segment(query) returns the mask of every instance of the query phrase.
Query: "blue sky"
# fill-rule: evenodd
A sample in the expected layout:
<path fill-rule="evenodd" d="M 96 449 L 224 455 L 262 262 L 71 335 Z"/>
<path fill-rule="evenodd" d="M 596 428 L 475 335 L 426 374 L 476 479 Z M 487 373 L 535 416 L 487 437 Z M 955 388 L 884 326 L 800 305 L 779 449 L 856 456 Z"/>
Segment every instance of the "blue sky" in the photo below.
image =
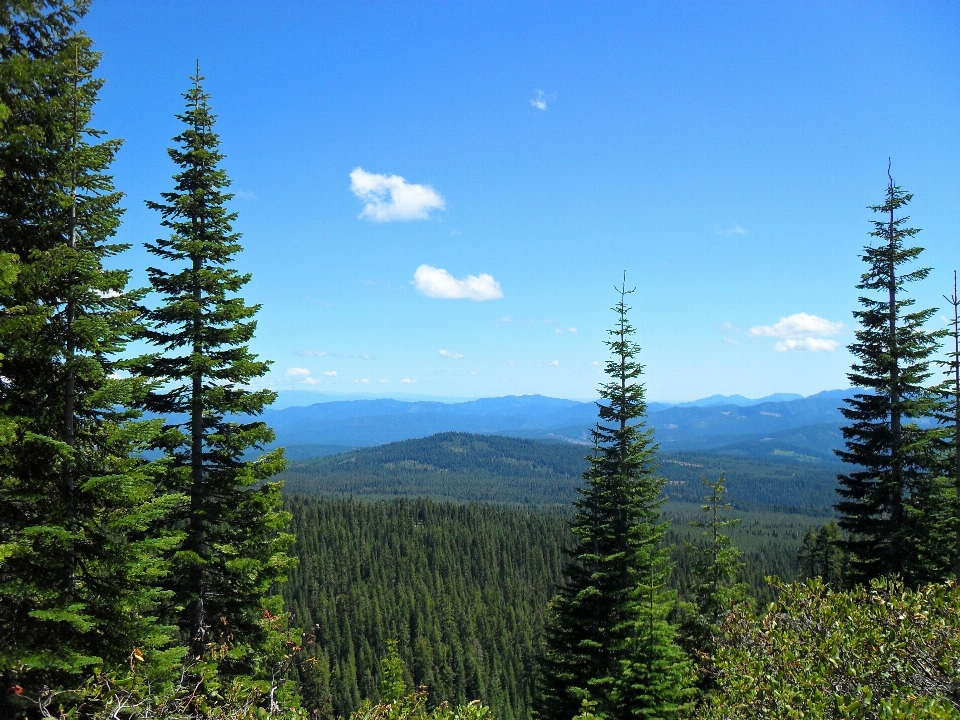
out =
<path fill-rule="evenodd" d="M 194 64 L 199 57 L 219 126 L 245 250 L 237 264 L 254 274 L 245 297 L 263 305 L 254 350 L 275 363 L 266 384 L 279 390 L 472 397 L 536 393 L 577 399 L 595 396 L 616 284 L 626 270 L 651 400 L 686 400 L 716 393 L 754 396 L 845 387 L 862 246 L 868 241 L 869 204 L 881 203 L 888 155 L 898 184 L 917 195 L 909 210 L 934 273 L 911 292 L 925 305 L 942 305 L 960 258 L 960 6 L 955 3 L 694 2 L 135 2 L 98 0 L 83 24 L 104 54 L 98 124 L 126 143 L 113 170 L 128 207 L 120 238 L 135 245 L 121 263 L 137 270 L 152 262 L 140 247 L 159 233 L 158 218 L 142 204 L 171 188 L 170 140 Z"/>

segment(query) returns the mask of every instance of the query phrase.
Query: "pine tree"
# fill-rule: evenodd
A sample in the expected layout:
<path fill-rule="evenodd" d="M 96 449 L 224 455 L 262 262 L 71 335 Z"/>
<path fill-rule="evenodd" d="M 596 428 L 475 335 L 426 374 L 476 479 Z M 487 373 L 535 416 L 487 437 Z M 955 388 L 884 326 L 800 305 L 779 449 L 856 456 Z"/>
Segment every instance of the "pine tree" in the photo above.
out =
<path fill-rule="evenodd" d="M 163 202 L 147 202 L 149 207 L 160 212 L 170 235 L 146 246 L 151 253 L 174 267 L 147 269 L 152 290 L 160 296 L 159 306 L 145 313 L 149 327 L 142 336 L 160 350 L 136 360 L 137 372 L 157 385 L 143 407 L 169 419 L 156 446 L 169 456 L 165 484 L 168 491 L 183 493 L 188 499 L 172 516 L 172 526 L 184 535 L 172 559 L 169 588 L 174 594 L 174 619 L 194 656 L 206 656 L 212 644 L 233 648 L 223 671 L 251 672 L 265 640 L 261 619 L 279 613 L 279 597 L 274 592 L 291 562 L 285 551 L 291 539 L 285 531 L 289 516 L 280 509 L 280 483 L 264 482 L 284 467 L 282 449 L 248 460 L 247 455 L 275 439 L 270 427 L 255 418 L 276 396 L 271 390 L 249 390 L 248 383 L 264 375 L 270 364 L 253 356 L 247 345 L 255 333 L 257 306 L 247 305 L 237 294 L 251 278 L 229 266 L 241 247 L 232 225 L 237 216 L 224 206 L 233 196 L 225 191 L 230 181 L 219 164 L 223 158 L 199 68 L 186 95 L 187 109 L 177 116 L 185 125 L 169 155 L 179 168 L 174 191 L 162 193 Z"/>
<path fill-rule="evenodd" d="M 702 696 L 715 689 L 715 669 L 713 660 L 722 618 L 735 607 L 747 602 L 746 587 L 737 581 L 744 566 L 739 549 L 732 542 L 727 530 L 740 522 L 740 518 L 729 518 L 724 514 L 732 508 L 725 500 L 725 477 L 722 473 L 715 482 L 702 477 L 702 482 L 709 490 L 701 509 L 707 519 L 691 521 L 690 525 L 701 529 L 703 543 L 691 547 L 694 553 L 693 572 L 696 581 L 692 606 L 687 609 L 679 628 L 679 641 L 696 667 L 696 684 Z"/>
<path fill-rule="evenodd" d="M 684 697 L 683 677 L 686 670 L 681 649 L 673 641 L 674 629 L 666 620 L 672 597 L 664 588 L 670 569 L 669 557 L 662 543 L 665 530 L 659 512 L 665 480 L 656 473 L 652 431 L 643 427 L 646 406 L 634 330 L 628 319 L 627 291 L 624 284 L 616 307 L 617 321 L 606 344 L 613 355 L 604 368 L 609 380 L 600 386 L 599 421 L 593 433 L 595 448 L 571 525 L 575 541 L 565 573 L 568 580 L 551 603 L 541 670 L 537 716 L 554 720 L 569 720 L 585 709 L 603 718 L 669 717 L 675 714 Z"/>
<path fill-rule="evenodd" d="M 848 576 L 855 583 L 897 573 L 910 585 L 943 578 L 949 564 L 948 551 L 952 543 L 944 543 L 943 486 L 936 473 L 942 429 L 922 427 L 917 421 L 939 414 L 940 400 L 925 384 L 932 375 L 929 366 L 943 333 L 927 331 L 924 326 L 936 309 L 910 310 L 915 301 L 903 296 L 904 285 L 927 278 L 929 267 L 906 271 L 902 267 L 918 258 L 923 249 L 907 243 L 920 231 L 904 225 L 909 218 L 896 215 L 912 198 L 889 178 L 884 204 L 870 208 L 881 215 L 870 235 L 880 242 L 865 247 L 863 257 L 868 266 L 857 289 L 881 294 L 880 299 L 864 296 L 859 299 L 862 309 L 853 313 L 860 326 L 849 349 L 857 358 L 848 377 L 853 385 L 862 389 L 841 410 L 849 424 L 842 428 L 846 449 L 836 453 L 855 468 L 839 478 L 841 500 L 836 504 L 841 527 L 848 535 L 841 545 L 850 553 Z"/>
<path fill-rule="evenodd" d="M 821 578 L 825 585 L 836 589 L 841 586 L 845 574 L 846 558 L 841 546 L 842 534 L 836 521 L 831 520 L 819 529 L 809 528 L 803 538 L 797 557 L 802 576 L 806 578 Z"/>
<path fill-rule="evenodd" d="M 944 412 L 939 419 L 949 433 L 949 444 L 946 454 L 945 475 L 952 479 L 954 502 L 951 522 L 954 526 L 953 551 L 953 569 L 954 579 L 960 584 L 960 300 L 957 289 L 957 274 L 954 270 L 954 280 L 953 295 L 943 297 L 952 306 L 953 314 L 948 334 L 949 344 L 947 359 L 940 362 L 947 378 L 942 387 L 942 392 L 946 400 Z"/>
<path fill-rule="evenodd" d="M 137 294 L 126 291 L 128 271 L 105 269 L 105 263 L 127 247 L 110 241 L 121 220 L 120 197 L 107 171 L 120 144 L 89 125 L 102 81 L 92 76 L 100 59 L 86 36 L 74 29 L 87 4 L 49 1 L 5 3 L 0 11 L 0 100 L 5 116 L 0 130 L 0 252 L 8 258 L 5 287 L 0 290 L 0 404 L 4 439 L 0 447 L 0 670 L 35 698 L 42 687 L 76 683 L 87 668 L 126 663 L 135 647 L 141 655 L 170 641 L 153 611 L 159 599 L 157 553 L 162 542 L 146 530 L 163 515 L 164 502 L 155 500 L 149 465 L 135 457 L 158 429 L 156 422 L 135 422 L 128 408 L 143 387 L 139 380 L 115 376 L 123 366 L 117 359 L 135 328 Z"/>

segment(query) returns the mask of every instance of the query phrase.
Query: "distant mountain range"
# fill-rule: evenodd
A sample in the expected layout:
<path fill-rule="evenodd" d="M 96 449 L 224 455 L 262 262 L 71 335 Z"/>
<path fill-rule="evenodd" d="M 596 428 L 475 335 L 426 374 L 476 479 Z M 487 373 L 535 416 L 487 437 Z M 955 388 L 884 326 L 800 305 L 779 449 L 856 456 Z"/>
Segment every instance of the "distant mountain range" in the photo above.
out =
<path fill-rule="evenodd" d="M 302 459 L 448 432 L 482 433 L 589 445 L 590 431 L 597 421 L 596 404 L 534 395 L 502 397 L 455 403 L 385 399 L 341 400 L 267 411 L 264 418 L 277 432 L 277 444 L 287 447 L 290 458 Z M 833 390 L 806 397 L 780 393 L 754 401 L 740 396 L 716 396 L 682 404 L 649 403 L 647 423 L 655 428 L 656 438 L 664 450 L 714 449 L 754 456 L 776 445 L 796 454 L 821 459 L 832 457 L 832 449 L 840 445 L 839 428 L 843 421 L 839 408 L 852 390 Z"/>

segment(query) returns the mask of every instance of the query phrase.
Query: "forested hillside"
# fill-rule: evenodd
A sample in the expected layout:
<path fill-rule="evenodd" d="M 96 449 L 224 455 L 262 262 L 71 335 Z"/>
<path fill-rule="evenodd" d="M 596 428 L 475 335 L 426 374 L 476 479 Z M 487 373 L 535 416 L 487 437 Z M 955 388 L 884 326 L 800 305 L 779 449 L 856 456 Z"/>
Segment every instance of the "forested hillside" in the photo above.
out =
<path fill-rule="evenodd" d="M 379 660 L 387 653 L 387 642 L 395 638 L 416 685 L 428 685 L 433 703 L 448 700 L 457 704 L 476 697 L 490 704 L 497 718 L 529 718 L 534 660 L 540 642 L 546 606 L 562 576 L 563 547 L 569 547 L 569 512 L 528 510 L 412 499 L 372 502 L 349 499 L 288 497 L 299 563 L 285 589 L 286 604 L 302 627 L 314 629 L 317 641 L 310 652 L 322 659 L 318 695 L 332 697 L 325 716 L 343 715 L 357 708 L 362 697 L 377 698 Z M 732 533 L 747 562 L 744 578 L 753 594 L 765 602 L 773 596 L 763 577 L 773 574 L 788 582 L 796 576 L 796 550 L 804 531 L 818 519 L 795 514 L 751 513 Z M 673 504 L 664 516 L 672 525 L 667 537 L 676 561 L 672 584 L 686 597 L 692 586 L 691 556 L 683 541 L 700 540 L 688 521 L 699 513 L 699 505 Z"/>
<path fill-rule="evenodd" d="M 348 453 L 292 463 L 282 476 L 287 493 L 310 495 L 350 495 L 369 498 L 422 497 L 461 502 L 482 502 L 530 505 L 566 505 L 576 497 L 590 448 L 580 445 L 461 433 L 443 433 L 434 436 L 357 450 Z M 779 510 L 824 514 L 831 513 L 838 464 L 794 451 L 782 450 L 780 455 L 751 456 L 735 448 L 725 452 L 661 452 L 659 471 L 668 479 L 667 496 L 680 501 L 697 502 L 701 495 L 700 476 L 716 477 L 724 471 L 728 478 L 730 500 L 737 509 L 754 511 Z"/>

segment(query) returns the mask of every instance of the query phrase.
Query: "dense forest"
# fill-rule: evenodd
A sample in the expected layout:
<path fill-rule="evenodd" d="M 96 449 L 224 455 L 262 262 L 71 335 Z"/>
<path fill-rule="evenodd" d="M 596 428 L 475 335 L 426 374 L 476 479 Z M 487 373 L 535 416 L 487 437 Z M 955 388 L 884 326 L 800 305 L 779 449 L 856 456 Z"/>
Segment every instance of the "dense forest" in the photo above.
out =
<path fill-rule="evenodd" d="M 457 704 L 479 697 L 498 718 L 531 718 L 532 685 L 547 603 L 561 582 L 565 548 L 570 547 L 569 511 L 443 503 L 413 498 L 374 502 L 349 499 L 290 497 L 287 501 L 296 542 L 293 552 L 300 559 L 283 591 L 286 603 L 300 627 L 313 628 L 315 643 L 308 652 L 321 659 L 322 671 L 310 696 L 330 700 L 317 706 L 323 717 L 345 716 L 359 708 L 362 698 L 377 698 L 380 685 L 379 660 L 387 654 L 387 641 L 396 640 L 414 686 L 427 685 L 434 705 L 445 700 Z M 801 537 L 815 517 L 753 513 L 732 534 L 746 561 L 745 581 L 755 596 L 770 601 L 774 593 L 765 576 L 792 581 L 798 572 L 796 556 Z M 674 549 L 673 583 L 684 599 L 693 593 L 692 556 L 685 542 L 696 542 L 698 533 L 688 522 L 699 514 L 699 506 L 671 506 L 664 515 L 672 524 L 666 540 Z"/>

